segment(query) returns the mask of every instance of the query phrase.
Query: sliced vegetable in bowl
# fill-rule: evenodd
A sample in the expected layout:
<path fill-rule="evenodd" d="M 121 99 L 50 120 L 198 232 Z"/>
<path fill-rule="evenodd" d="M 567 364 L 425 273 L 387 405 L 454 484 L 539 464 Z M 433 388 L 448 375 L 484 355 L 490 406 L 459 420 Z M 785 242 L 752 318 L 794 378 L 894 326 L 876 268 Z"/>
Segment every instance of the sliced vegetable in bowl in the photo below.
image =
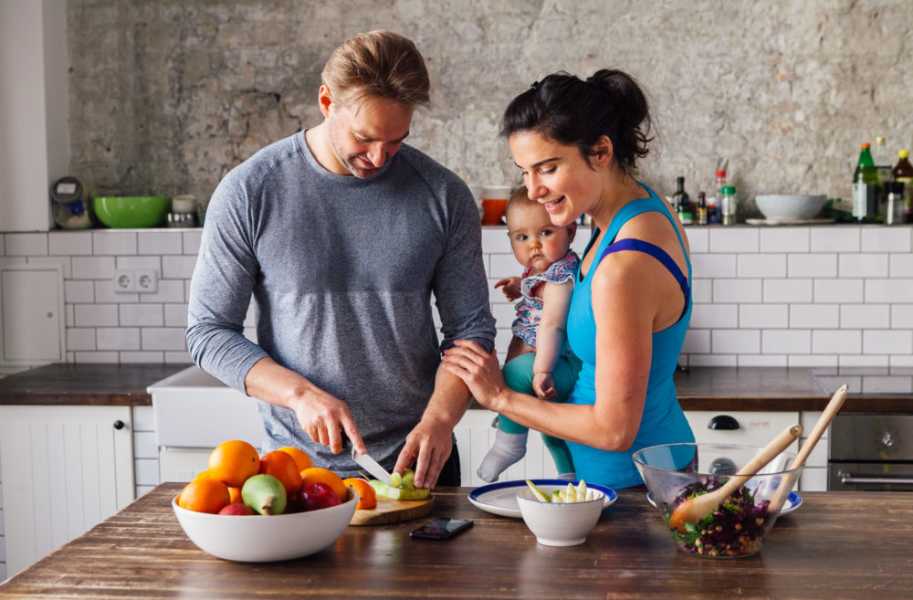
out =
<path fill-rule="evenodd" d="M 569 482 L 565 488 L 552 490 L 549 495 L 540 489 L 530 480 L 526 480 L 526 483 L 533 495 L 533 497 L 541 502 L 552 503 L 570 503 L 590 501 L 604 498 L 604 493 L 587 487 L 585 480 L 580 480 L 576 486 Z"/>

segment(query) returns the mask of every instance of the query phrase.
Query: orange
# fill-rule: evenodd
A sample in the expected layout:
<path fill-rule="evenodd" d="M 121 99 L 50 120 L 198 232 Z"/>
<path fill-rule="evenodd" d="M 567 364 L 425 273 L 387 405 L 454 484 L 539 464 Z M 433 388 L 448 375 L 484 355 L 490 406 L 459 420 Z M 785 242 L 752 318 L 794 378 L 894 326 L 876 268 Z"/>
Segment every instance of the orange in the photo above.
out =
<path fill-rule="evenodd" d="M 278 450 L 284 452 L 293 458 L 300 474 L 300 471 L 313 466 L 310 456 L 301 449 L 294 447 L 283 447 Z"/>
<path fill-rule="evenodd" d="M 213 478 L 210 470 L 206 468 L 206 470 L 201 471 L 194 476 L 193 481 L 196 481 L 200 479 L 207 478 Z"/>
<path fill-rule="evenodd" d="M 245 480 L 259 472 L 260 462 L 257 450 L 250 444 L 241 440 L 231 440 L 220 443 L 212 452 L 209 457 L 208 470 L 211 474 L 210 476 L 232 487 L 242 487 Z"/>
<path fill-rule="evenodd" d="M 356 509 L 372 509 L 376 508 L 377 504 L 376 494 L 374 489 L 367 480 L 359 478 L 347 478 L 343 480 L 344 485 L 354 493 L 358 494 L 359 499 L 356 505 Z"/>
<path fill-rule="evenodd" d="M 302 485 L 302 479 L 294 459 L 288 453 L 277 450 L 268 453 L 261 458 L 260 463 L 260 473 L 274 476 L 282 483 L 287 493 L 290 494 L 299 490 Z"/>
<path fill-rule="evenodd" d="M 301 471 L 300 475 L 304 484 L 313 483 L 323 483 L 329 486 L 339 497 L 342 502 L 346 502 L 348 495 L 347 488 L 341 478 L 333 472 L 325 468 L 319 467 L 310 467 Z"/>
<path fill-rule="evenodd" d="M 230 498 L 230 503 L 242 502 L 241 488 L 235 487 L 228 487 L 229 494 Z"/>
<path fill-rule="evenodd" d="M 227 486 L 219 481 L 207 478 L 202 478 L 191 482 L 183 489 L 178 499 L 178 505 L 185 509 L 198 512 L 217 513 L 231 502 Z"/>

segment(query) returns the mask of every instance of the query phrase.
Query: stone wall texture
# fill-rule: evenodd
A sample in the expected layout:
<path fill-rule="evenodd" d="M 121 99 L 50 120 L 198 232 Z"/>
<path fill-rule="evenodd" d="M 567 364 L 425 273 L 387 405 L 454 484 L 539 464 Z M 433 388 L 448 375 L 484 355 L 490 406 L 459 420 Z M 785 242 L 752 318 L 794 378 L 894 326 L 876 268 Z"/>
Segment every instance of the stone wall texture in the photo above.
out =
<path fill-rule="evenodd" d="M 486 0 L 186 1 L 69 0 L 71 172 L 100 190 L 124 193 L 193 193 L 207 199 L 219 178 L 261 146 L 320 121 L 316 100 L 321 68 L 332 49 L 356 32 L 384 28 L 412 37 L 426 58 L 432 77 L 432 105 L 416 114 L 411 142 L 474 184 L 510 184 L 519 179 L 504 141 L 497 136 L 500 115 L 511 98 L 544 75 L 560 69 L 585 76 L 602 67 L 622 68 L 636 77 L 646 89 L 656 121 L 656 139 L 640 170 L 645 179 L 669 193 L 677 175 L 687 176 L 689 192 L 710 188 L 717 158 L 727 157 L 742 199 L 758 193 L 819 193 L 847 197 L 859 143 L 881 135 L 888 140 L 880 162 L 893 162 L 898 148 L 913 145 L 913 2 L 909 0 L 727 0 L 669 0 L 657 3 L 614 0 Z"/>

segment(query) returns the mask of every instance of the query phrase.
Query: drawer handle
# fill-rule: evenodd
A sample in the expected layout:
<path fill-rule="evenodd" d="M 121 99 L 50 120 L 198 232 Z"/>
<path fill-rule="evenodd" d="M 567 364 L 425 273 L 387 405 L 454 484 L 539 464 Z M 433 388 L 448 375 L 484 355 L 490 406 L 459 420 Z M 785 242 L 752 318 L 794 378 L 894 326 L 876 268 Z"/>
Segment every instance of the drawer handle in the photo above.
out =
<path fill-rule="evenodd" d="M 855 477 L 850 474 L 841 474 L 840 479 L 841 483 L 846 484 L 896 484 L 913 485 L 913 478 L 892 478 L 870 477 Z"/>
<path fill-rule="evenodd" d="M 727 415 L 716 415 L 709 421 L 708 428 L 712 430 L 736 430 L 740 429 L 740 424 L 734 417 Z"/>
<path fill-rule="evenodd" d="M 117 419 L 113 424 L 114 429 L 119 430 L 123 429 L 125 427 L 125 423 L 121 420 Z"/>

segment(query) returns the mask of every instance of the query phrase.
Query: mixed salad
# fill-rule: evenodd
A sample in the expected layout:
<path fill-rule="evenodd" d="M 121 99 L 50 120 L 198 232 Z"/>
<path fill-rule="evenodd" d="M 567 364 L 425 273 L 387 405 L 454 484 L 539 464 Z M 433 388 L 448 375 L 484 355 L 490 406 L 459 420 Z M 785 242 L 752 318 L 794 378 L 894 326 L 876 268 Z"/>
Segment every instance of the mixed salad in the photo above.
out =
<path fill-rule="evenodd" d="M 743 557 L 757 553 L 761 548 L 763 536 L 769 524 L 768 499 L 756 503 L 753 491 L 743 486 L 721 503 L 718 509 L 696 524 L 686 524 L 684 530 L 680 531 L 670 528 L 676 541 L 683 550 L 693 554 L 712 557 Z M 678 505 L 687 500 L 707 493 L 721 487 L 724 482 L 712 476 L 706 480 L 695 482 L 687 486 L 664 512 L 664 518 L 667 524 L 672 513 Z"/>

